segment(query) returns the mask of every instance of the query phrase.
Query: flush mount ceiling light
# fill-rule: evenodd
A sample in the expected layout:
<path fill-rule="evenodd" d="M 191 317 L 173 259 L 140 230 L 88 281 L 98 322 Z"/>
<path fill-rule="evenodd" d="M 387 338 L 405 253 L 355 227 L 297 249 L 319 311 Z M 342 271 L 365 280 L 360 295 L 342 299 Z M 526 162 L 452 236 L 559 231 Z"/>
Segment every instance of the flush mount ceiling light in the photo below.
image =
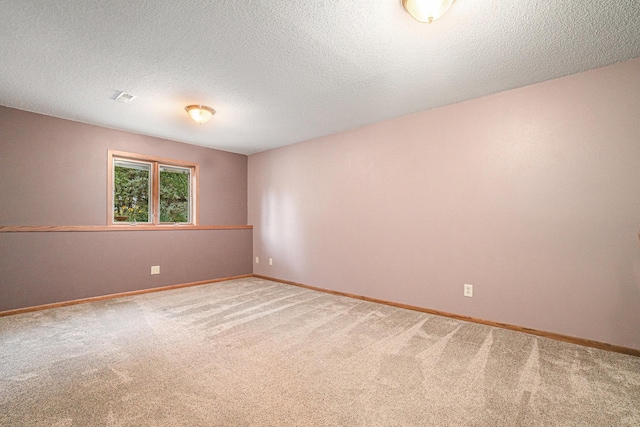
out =
<path fill-rule="evenodd" d="M 430 23 L 438 19 L 444 15 L 450 7 L 454 0 L 402 0 L 402 4 L 405 10 L 416 20 L 423 23 Z"/>
<path fill-rule="evenodd" d="M 209 121 L 216 112 L 210 107 L 202 105 L 190 105 L 184 108 L 193 120 L 199 124 L 203 124 Z"/>

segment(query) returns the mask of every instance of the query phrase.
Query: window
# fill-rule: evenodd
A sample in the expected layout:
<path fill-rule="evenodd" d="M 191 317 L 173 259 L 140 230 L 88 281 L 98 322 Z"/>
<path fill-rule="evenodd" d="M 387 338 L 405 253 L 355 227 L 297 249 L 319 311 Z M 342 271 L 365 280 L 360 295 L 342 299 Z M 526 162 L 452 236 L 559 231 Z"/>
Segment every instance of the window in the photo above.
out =
<path fill-rule="evenodd" d="M 189 203 L 191 170 L 189 168 L 161 165 L 159 166 L 160 180 L 159 194 L 160 210 L 160 222 L 166 222 L 177 223 L 189 222 L 191 208 Z"/>
<path fill-rule="evenodd" d="M 148 223 L 152 215 L 150 211 L 151 178 L 152 164 L 118 159 L 114 159 L 113 164 L 114 171 L 113 180 L 113 208 L 114 220 L 118 222 L 141 222 Z"/>
<path fill-rule="evenodd" d="M 137 224 L 155 225 L 170 224 L 197 224 L 197 206 L 198 164 L 109 150 L 109 205 L 108 225 Z"/>

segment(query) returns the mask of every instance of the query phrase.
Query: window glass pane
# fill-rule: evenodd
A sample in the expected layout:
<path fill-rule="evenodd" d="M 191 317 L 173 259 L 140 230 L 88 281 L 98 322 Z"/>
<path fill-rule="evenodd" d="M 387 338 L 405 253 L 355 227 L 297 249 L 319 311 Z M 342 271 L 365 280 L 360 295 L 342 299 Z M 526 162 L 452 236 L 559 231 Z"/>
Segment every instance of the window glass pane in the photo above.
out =
<path fill-rule="evenodd" d="M 165 166 L 160 166 L 159 170 L 160 176 L 159 201 L 160 205 L 160 222 L 181 223 L 191 222 L 190 213 L 190 176 L 191 170 L 188 168 L 184 168 Z"/>
<path fill-rule="evenodd" d="M 114 163 L 114 190 L 113 205 L 114 221 L 119 222 L 149 222 L 150 179 L 151 165 L 149 164 L 116 160 Z"/>

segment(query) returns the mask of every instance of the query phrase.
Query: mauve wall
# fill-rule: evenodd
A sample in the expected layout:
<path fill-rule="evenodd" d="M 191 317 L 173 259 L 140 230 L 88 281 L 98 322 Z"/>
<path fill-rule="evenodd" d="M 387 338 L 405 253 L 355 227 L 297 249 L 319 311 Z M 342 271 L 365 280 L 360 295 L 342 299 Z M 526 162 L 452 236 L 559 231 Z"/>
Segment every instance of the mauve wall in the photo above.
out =
<path fill-rule="evenodd" d="M 0 106 L 0 225 L 107 225 L 107 149 L 112 149 L 200 163 L 200 224 L 205 225 L 247 225 L 247 160 L 246 156 L 39 115 Z M 179 231 L 75 232 L 55 233 L 0 233 L 0 311 L 74 299 L 246 274 L 251 274 L 252 230 L 183 230 Z M 161 275 L 150 276 L 150 265 L 160 265 Z"/>
<path fill-rule="evenodd" d="M 254 273 L 326 288 L 640 349 L 640 247 L 637 234 L 640 227 L 640 59 L 576 75 L 396 119 L 250 156 L 249 161 L 249 222 L 254 224 L 254 256 L 261 257 Z M 463 297 L 464 283 L 474 284 L 474 298 Z"/>

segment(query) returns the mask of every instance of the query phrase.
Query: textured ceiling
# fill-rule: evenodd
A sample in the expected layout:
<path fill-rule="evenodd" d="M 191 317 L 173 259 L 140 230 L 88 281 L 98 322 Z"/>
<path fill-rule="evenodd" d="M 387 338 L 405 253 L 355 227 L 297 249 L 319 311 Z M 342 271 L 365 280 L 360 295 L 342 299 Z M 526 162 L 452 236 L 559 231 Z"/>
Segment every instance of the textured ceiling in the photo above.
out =
<path fill-rule="evenodd" d="M 0 105 L 103 126 L 236 152 L 249 154 L 411 113 L 579 72 L 640 56 L 640 0 L 457 0 L 443 18 L 430 25 L 417 23 L 403 10 L 400 0 L 122 0 L 100 1 L 42 0 L 28 1 L 0 0 Z M 212 121 L 200 126 L 190 120 L 183 107 L 198 102 L 218 110 Z M 112 100 L 121 90 L 138 96 L 130 105 Z"/>

